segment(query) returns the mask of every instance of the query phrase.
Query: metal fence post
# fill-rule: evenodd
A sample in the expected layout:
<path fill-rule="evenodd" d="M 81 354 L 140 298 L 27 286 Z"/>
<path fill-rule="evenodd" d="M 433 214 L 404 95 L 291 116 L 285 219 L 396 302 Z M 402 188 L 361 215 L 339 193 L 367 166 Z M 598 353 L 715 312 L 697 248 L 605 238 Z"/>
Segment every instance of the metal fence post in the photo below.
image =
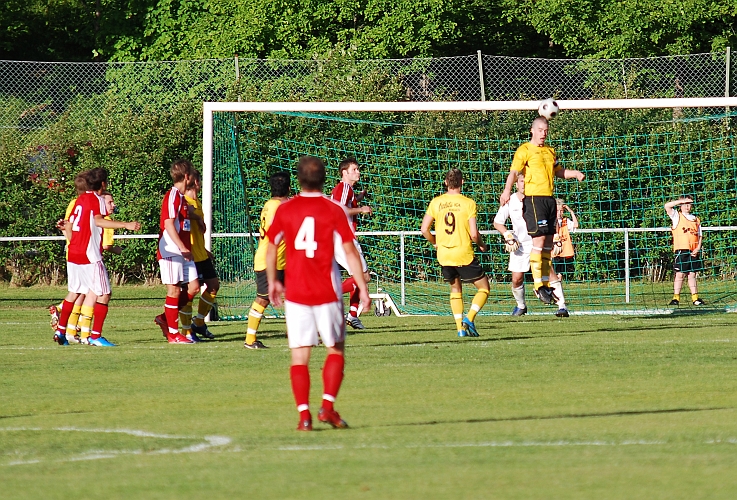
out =
<path fill-rule="evenodd" d="M 483 71 L 482 56 L 481 50 L 477 50 L 477 55 L 479 75 L 480 89 L 480 100 L 485 102 L 485 91 L 484 78 Z"/>
<path fill-rule="evenodd" d="M 730 97 L 730 83 L 731 61 L 731 49 L 728 45 L 725 49 L 725 97 Z M 725 109 L 725 114 L 729 115 L 730 111 L 730 107 L 726 106 Z M 727 115 L 726 121 L 727 125 L 727 129 L 729 129 L 729 118 Z"/>
<path fill-rule="evenodd" d="M 239 103 L 241 101 L 240 84 L 240 79 L 239 60 L 237 52 L 234 56 L 235 69 L 236 77 L 236 81 L 235 81 L 237 89 L 237 99 Z"/>
<path fill-rule="evenodd" d="M 630 272 L 629 239 L 629 233 L 628 229 L 624 229 L 625 258 L 624 260 L 625 270 L 625 299 L 626 303 L 630 303 Z"/>
<path fill-rule="evenodd" d="M 401 305 L 405 307 L 405 243 L 405 235 L 403 231 L 400 235 L 400 272 L 401 294 Z"/>

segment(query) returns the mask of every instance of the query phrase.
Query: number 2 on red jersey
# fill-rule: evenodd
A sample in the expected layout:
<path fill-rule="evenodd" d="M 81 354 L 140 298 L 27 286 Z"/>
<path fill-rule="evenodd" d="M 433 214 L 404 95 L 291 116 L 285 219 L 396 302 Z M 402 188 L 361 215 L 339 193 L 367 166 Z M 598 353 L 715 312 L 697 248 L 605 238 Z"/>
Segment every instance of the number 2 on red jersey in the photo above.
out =
<path fill-rule="evenodd" d="M 303 221 L 296 235 L 294 243 L 294 248 L 297 250 L 304 250 L 306 258 L 314 258 L 317 247 L 317 243 L 315 240 L 315 218 L 307 216 Z"/>

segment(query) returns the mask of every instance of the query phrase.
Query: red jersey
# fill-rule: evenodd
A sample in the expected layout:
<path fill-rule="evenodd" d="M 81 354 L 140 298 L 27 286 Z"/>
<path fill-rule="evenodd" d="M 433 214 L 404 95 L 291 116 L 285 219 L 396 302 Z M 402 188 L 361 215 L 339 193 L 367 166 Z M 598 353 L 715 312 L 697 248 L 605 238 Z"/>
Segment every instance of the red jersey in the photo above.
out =
<path fill-rule="evenodd" d="M 342 300 L 341 281 L 340 271 L 334 257 L 335 246 L 354 239 L 345 209 L 320 193 L 301 193 L 293 198 L 282 203 L 277 209 L 270 227 L 267 232 L 268 239 L 278 246 L 281 241 L 286 243 L 285 297 L 288 301 L 304 305 L 313 306 Z"/>
<path fill-rule="evenodd" d="M 72 209 L 68 220 L 71 224 L 72 230 L 72 237 L 68 244 L 68 262 L 76 264 L 89 264 L 102 261 L 102 229 L 95 225 L 95 215 L 107 215 L 104 199 L 92 191 L 88 191 L 78 197 Z"/>
<path fill-rule="evenodd" d="M 163 199 L 160 219 L 160 229 L 158 241 L 157 260 L 173 257 L 182 254 L 179 248 L 169 236 L 165 229 L 165 221 L 168 219 L 173 219 L 175 228 L 182 242 L 186 248 L 191 250 L 191 242 L 190 229 L 191 225 L 188 213 L 188 206 L 183 195 L 176 187 L 172 187 L 166 194 Z"/>
<path fill-rule="evenodd" d="M 358 205 L 353 188 L 349 183 L 342 181 L 332 190 L 331 198 L 347 208 L 357 208 Z M 357 217 L 349 215 L 348 218 L 354 232 L 357 230 Z"/>

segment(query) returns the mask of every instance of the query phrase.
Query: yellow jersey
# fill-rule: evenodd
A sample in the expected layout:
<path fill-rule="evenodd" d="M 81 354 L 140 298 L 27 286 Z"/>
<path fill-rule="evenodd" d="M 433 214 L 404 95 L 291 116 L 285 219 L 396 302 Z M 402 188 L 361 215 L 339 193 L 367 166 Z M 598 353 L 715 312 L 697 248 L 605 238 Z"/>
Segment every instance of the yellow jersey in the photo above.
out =
<path fill-rule="evenodd" d="M 555 172 L 562 168 L 558 163 L 554 150 L 547 146 L 537 146 L 529 142 L 520 145 L 514 155 L 511 170 L 522 172 L 525 177 L 525 196 L 553 196 L 553 184 Z"/>
<path fill-rule="evenodd" d="M 204 235 L 198 222 L 192 221 L 190 228 L 191 250 L 194 262 L 202 262 L 210 258 L 206 250 Z M 194 214 L 200 217 L 204 220 L 204 213 L 198 199 L 189 197 L 185 195 L 186 202 L 194 208 Z"/>
<path fill-rule="evenodd" d="M 272 198 L 266 202 L 261 212 L 259 231 L 260 234 L 258 247 L 254 259 L 254 271 L 262 271 L 266 269 L 266 251 L 269 241 L 266 233 L 271 225 L 277 208 L 281 203 L 281 199 Z M 286 245 L 283 240 L 277 247 L 277 269 L 282 271 L 285 267 L 286 259 L 285 255 Z"/>
<path fill-rule="evenodd" d="M 450 194 L 446 193 L 433 199 L 429 205 L 426 214 L 431 216 L 435 221 L 435 225 L 437 252 L 437 259 L 441 266 L 464 266 L 469 264 L 473 261 L 474 255 L 470 233 L 469 220 L 477 216 L 476 203 L 471 199 L 461 194 Z"/>
<path fill-rule="evenodd" d="M 114 246 L 114 229 L 110 228 L 103 228 L 102 233 L 102 244 L 103 248 L 107 246 Z M 104 219 L 108 220 L 112 220 L 111 216 L 105 216 Z"/>

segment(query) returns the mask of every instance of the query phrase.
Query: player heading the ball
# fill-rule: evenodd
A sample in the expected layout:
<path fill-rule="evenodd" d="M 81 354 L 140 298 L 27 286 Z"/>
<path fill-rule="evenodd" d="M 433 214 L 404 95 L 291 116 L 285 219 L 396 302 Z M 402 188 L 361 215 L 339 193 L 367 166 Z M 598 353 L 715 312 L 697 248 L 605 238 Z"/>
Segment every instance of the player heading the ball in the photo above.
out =
<path fill-rule="evenodd" d="M 327 349 L 327 355 L 323 369 L 323 398 L 317 419 L 336 428 L 348 427 L 333 406 L 343 379 L 345 342 L 345 326 L 339 268 L 335 260 L 335 245 L 341 245 L 346 255 L 348 265 L 358 287 L 361 303 L 365 309 L 371 305 L 359 255 L 354 242 L 355 238 L 345 208 L 322 194 L 326 176 L 324 162 L 318 158 L 307 156 L 299 159 L 297 176 L 302 192 L 279 205 L 267 233 L 266 268 L 270 301 L 276 306 L 282 305 L 282 294 L 285 294 L 284 306 L 291 358 L 290 378 L 300 420 L 296 430 L 307 431 L 312 430 L 312 418 L 309 408 L 310 376 L 308 366 L 312 348 L 318 344 L 318 334 Z M 284 277 L 287 287 L 277 277 L 277 246 L 283 242 L 286 246 L 286 263 Z"/>
<path fill-rule="evenodd" d="M 516 182 L 518 171 L 525 175 L 525 196 L 523 204 L 523 212 L 529 233 L 533 240 L 533 245 L 530 256 L 530 264 L 534 282 L 535 295 L 545 304 L 551 304 L 556 298 L 549 282 L 553 238 L 556 233 L 557 204 L 553 194 L 554 177 L 583 181 L 585 176 L 581 171 L 564 168 L 559 164 L 554 149 L 544 144 L 548 134 L 548 120 L 541 115 L 533 120 L 531 128 L 531 140 L 519 146 L 515 153 L 500 201 L 501 206 L 507 204 L 510 198 L 512 185 Z"/>

